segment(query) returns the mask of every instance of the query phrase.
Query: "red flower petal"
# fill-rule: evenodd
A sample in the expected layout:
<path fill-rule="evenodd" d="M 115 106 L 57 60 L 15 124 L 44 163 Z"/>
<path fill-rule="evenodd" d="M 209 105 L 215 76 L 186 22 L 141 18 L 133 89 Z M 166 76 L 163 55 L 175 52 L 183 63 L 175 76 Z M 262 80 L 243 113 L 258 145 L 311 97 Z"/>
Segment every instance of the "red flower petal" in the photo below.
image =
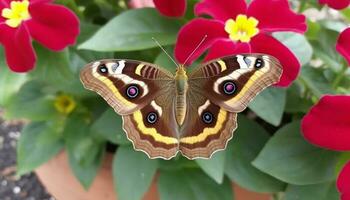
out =
<path fill-rule="evenodd" d="M 29 8 L 31 16 L 31 19 L 25 22 L 32 37 L 40 43 L 50 49 L 55 50 L 61 50 L 70 45 L 74 44 L 79 33 L 79 21 L 75 14 L 68 9 L 60 5 L 46 4 L 31 4 Z"/>
<path fill-rule="evenodd" d="M 305 138 L 312 143 L 316 145 L 335 150 L 344 151 L 350 150 L 350 96 L 324 96 L 309 112 L 302 120 L 302 131 Z"/>
<path fill-rule="evenodd" d="M 245 53 L 250 53 L 251 51 L 250 45 L 247 43 L 234 43 L 232 40 L 228 39 L 221 39 L 223 40 L 219 40 L 214 43 L 209 50 L 207 55 L 205 59 L 205 61 L 207 61 L 230 55 Z"/>
<path fill-rule="evenodd" d="M 153 0 L 131 0 L 128 2 L 128 6 L 133 9 L 143 8 L 148 7 L 155 7 L 155 6 L 153 2 Z"/>
<path fill-rule="evenodd" d="M 263 30 L 270 32 L 279 31 L 292 31 L 302 33 L 306 31 L 307 27 L 305 17 L 304 15 L 299 15 L 292 11 L 289 5 L 287 0 L 253 0 L 248 9 L 248 15 L 256 18 L 259 22 L 258 27 Z"/>
<path fill-rule="evenodd" d="M 159 11 L 162 14 L 166 16 L 173 17 L 180 17 L 184 15 L 186 10 L 186 0 L 153 0 L 156 7 Z"/>
<path fill-rule="evenodd" d="M 211 16 L 215 19 L 220 20 L 225 22 L 227 20 L 231 18 L 236 19 L 237 14 L 245 14 L 247 9 L 247 5 L 245 1 L 246 0 L 204 0 L 201 2 L 196 4 L 195 9 L 195 14 L 197 15 L 201 15 L 206 14 Z"/>
<path fill-rule="evenodd" d="M 27 72 L 33 68 L 36 60 L 36 56 L 34 51 L 29 33 L 26 27 L 22 25 L 16 29 L 11 28 L 4 24 L 0 25 L 0 41 L 3 45 L 5 50 L 5 54 L 7 63 L 11 70 L 17 72 Z"/>
<path fill-rule="evenodd" d="M 285 46 L 277 40 L 271 36 L 264 34 L 259 34 L 253 38 L 252 39 L 250 45 L 251 43 L 252 52 L 255 53 L 262 53 L 271 55 L 277 58 L 281 63 L 283 67 L 283 73 L 279 83 L 275 84 L 278 86 L 284 87 L 288 87 L 297 77 L 299 73 L 300 69 L 300 64 L 298 60 L 290 50 Z"/>
<path fill-rule="evenodd" d="M 348 162 L 343 168 L 338 177 L 337 184 L 338 189 L 341 194 L 341 199 L 344 200 L 350 200 L 350 162 Z"/>
<path fill-rule="evenodd" d="M 337 51 L 346 59 L 349 64 L 350 64 L 350 28 L 347 28 L 346 30 L 341 33 L 338 39 L 336 47 Z"/>
<path fill-rule="evenodd" d="M 322 4 L 326 4 L 330 7 L 334 9 L 340 10 L 346 8 L 350 5 L 350 0 L 319 0 L 319 3 Z"/>
<path fill-rule="evenodd" d="M 202 54 L 206 50 L 217 40 L 221 38 L 228 38 L 227 34 L 224 29 L 224 23 L 220 21 L 216 20 L 212 20 L 200 18 L 198 18 L 191 21 L 187 24 L 183 26 L 178 35 L 177 42 L 175 48 L 175 57 L 180 63 L 184 63 L 188 57 L 198 45 L 203 38 L 207 35 L 207 37 L 200 47 L 197 49 L 186 64 L 190 64 Z"/>

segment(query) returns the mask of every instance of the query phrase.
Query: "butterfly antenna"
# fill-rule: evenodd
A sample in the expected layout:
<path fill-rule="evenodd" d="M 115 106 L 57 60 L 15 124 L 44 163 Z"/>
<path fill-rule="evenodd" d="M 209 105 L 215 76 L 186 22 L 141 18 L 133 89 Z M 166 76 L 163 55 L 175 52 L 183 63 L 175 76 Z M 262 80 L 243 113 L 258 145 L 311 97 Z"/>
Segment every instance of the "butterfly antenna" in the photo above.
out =
<path fill-rule="evenodd" d="M 183 64 L 183 65 L 187 65 L 186 64 L 188 61 L 198 49 L 203 43 L 206 39 L 208 36 L 209 35 L 205 35 L 198 45 L 196 47 L 188 57 Z"/>
<path fill-rule="evenodd" d="M 162 50 L 170 59 L 178 68 L 179 66 L 178 64 L 170 55 L 163 47 L 153 36 L 152 39 Z"/>

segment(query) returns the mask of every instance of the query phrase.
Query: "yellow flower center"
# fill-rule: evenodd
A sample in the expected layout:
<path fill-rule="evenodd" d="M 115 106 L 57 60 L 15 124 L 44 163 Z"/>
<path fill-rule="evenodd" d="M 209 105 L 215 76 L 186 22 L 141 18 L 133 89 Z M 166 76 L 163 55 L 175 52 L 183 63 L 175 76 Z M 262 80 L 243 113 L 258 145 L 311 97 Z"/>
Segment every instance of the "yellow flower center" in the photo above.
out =
<path fill-rule="evenodd" d="M 21 1 L 11 1 L 10 8 L 4 8 L 2 11 L 2 17 L 6 18 L 7 19 L 5 22 L 7 25 L 13 28 L 17 28 L 22 22 L 22 21 L 30 19 L 29 6 L 29 2 L 28 0 L 25 0 Z"/>
<path fill-rule="evenodd" d="M 73 98 L 67 95 L 58 95 L 55 100 L 54 105 L 57 111 L 63 114 L 67 115 L 71 113 L 75 108 L 76 107 L 76 103 Z"/>
<path fill-rule="evenodd" d="M 250 42 L 251 38 L 252 38 L 259 33 L 259 29 L 257 27 L 258 23 L 257 19 L 253 17 L 249 17 L 249 18 L 245 15 L 237 15 L 236 20 L 230 19 L 225 22 L 225 30 L 229 35 L 230 39 L 237 42 L 237 41 L 246 42 Z"/>

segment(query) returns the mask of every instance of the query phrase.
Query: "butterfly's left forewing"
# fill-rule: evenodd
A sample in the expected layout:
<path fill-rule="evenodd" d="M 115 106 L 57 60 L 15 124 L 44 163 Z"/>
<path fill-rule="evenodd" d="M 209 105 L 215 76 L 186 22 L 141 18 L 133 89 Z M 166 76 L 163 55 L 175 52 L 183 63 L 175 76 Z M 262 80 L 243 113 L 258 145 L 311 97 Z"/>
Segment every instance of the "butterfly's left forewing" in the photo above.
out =
<path fill-rule="evenodd" d="M 144 62 L 128 60 L 107 59 L 109 60 L 102 60 L 91 63 L 87 65 L 81 70 L 80 77 L 83 84 L 87 89 L 92 90 L 101 95 L 118 114 L 123 115 L 130 114 L 143 107 L 153 99 L 163 89 L 173 82 L 174 78 L 172 74 L 152 64 Z"/>

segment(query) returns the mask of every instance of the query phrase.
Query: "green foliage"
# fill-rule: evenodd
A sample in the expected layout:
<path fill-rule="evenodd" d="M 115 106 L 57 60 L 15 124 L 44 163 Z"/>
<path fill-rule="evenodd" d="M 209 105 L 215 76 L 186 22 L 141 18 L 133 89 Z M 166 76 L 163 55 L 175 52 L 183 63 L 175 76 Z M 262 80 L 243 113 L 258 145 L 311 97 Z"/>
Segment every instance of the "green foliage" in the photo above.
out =
<path fill-rule="evenodd" d="M 105 143 L 93 138 L 89 133 L 89 128 L 88 124 L 84 120 L 84 119 L 78 116 L 74 116 L 67 121 L 63 132 L 66 148 L 68 154 L 70 167 L 75 175 L 83 186 L 87 189 L 89 188 L 97 173 L 100 165 L 104 157 L 104 144 Z"/>
<path fill-rule="evenodd" d="M 90 39 L 79 46 L 79 48 L 97 51 L 128 51 L 145 49 L 157 46 L 152 39 L 152 37 L 156 38 L 162 45 L 174 44 L 177 32 L 181 25 L 175 20 L 165 18 L 161 17 L 157 10 L 145 8 L 146 9 L 129 10 L 117 16 L 111 20 L 104 26 Z"/>
<path fill-rule="evenodd" d="M 18 95 L 14 95 L 8 103 L 6 110 L 5 117 L 9 119 L 20 118 L 25 118 L 30 119 L 33 121 L 43 121 L 48 119 L 52 119 L 56 118 L 58 114 L 54 108 L 54 99 L 52 95 L 47 95 L 49 91 L 46 91 L 45 85 L 41 82 L 35 81 L 28 81 L 22 86 L 18 92 Z"/>
<path fill-rule="evenodd" d="M 6 67 L 4 63 L 0 63 L 0 67 L 1 71 L 0 76 L 0 84 L 1 88 L 0 93 L 0 106 L 6 106 L 11 100 L 11 96 L 18 92 L 18 91 L 22 85 L 26 80 L 26 75 L 18 75 L 13 73 Z"/>
<path fill-rule="evenodd" d="M 109 109 L 103 113 L 92 125 L 91 130 L 90 130 L 93 135 L 101 137 L 106 140 L 115 144 L 119 144 L 121 145 L 126 144 L 130 144 L 129 140 L 127 139 L 126 135 L 123 131 L 122 126 L 122 120 L 121 116 L 117 115 L 114 111 L 113 109 Z"/>
<path fill-rule="evenodd" d="M 250 103 L 249 108 L 255 112 L 256 114 L 267 122 L 273 125 L 278 126 L 281 122 L 283 115 L 285 107 L 286 101 L 286 91 L 285 89 L 277 88 L 268 88 L 262 92 Z"/>
<path fill-rule="evenodd" d="M 283 191 L 285 187 L 285 183 L 284 183 L 261 171 L 254 167 L 251 162 L 255 159 L 265 144 L 269 139 L 268 133 L 257 123 L 246 118 L 242 116 L 238 119 L 239 127 L 235 133 L 235 136 L 233 140 L 230 144 L 227 151 L 226 166 L 225 171 L 229 178 L 233 181 L 247 189 L 252 190 L 258 192 L 269 192 L 271 193 L 276 192 Z"/>
<path fill-rule="evenodd" d="M 225 151 L 221 151 L 221 152 L 216 153 L 209 159 L 197 159 L 196 161 L 201 169 L 206 173 L 213 179 L 218 183 L 220 184 L 223 182 L 224 178 L 225 163 L 226 157 L 226 153 Z"/>
<path fill-rule="evenodd" d="M 62 135 L 60 135 L 61 128 L 59 124 L 51 122 L 46 123 L 44 122 L 34 122 L 29 124 L 23 129 L 22 134 L 18 143 L 17 156 L 17 174 L 22 175 L 31 171 L 48 161 L 60 151 L 64 146 Z"/>
<path fill-rule="evenodd" d="M 158 189 L 160 196 L 160 200 L 179 200 L 177 199 L 186 200 L 233 200 L 231 185 L 230 181 L 226 178 L 221 185 L 217 183 L 213 180 L 208 177 L 202 172 L 198 170 L 194 169 L 186 169 L 188 170 L 165 171 L 161 173 L 158 182 Z"/>
<path fill-rule="evenodd" d="M 264 172 L 283 181 L 291 184 L 302 185 L 322 183 L 328 181 L 334 180 L 336 176 L 335 169 L 339 154 L 338 153 L 318 148 L 306 142 L 300 132 L 300 121 L 295 121 L 285 126 L 276 133 L 267 143 L 258 156 L 253 162 L 253 165 Z"/>
<path fill-rule="evenodd" d="M 293 185 L 289 185 L 287 188 L 285 196 L 285 200 L 338 200 L 339 198 L 339 194 L 335 186 L 335 182 L 326 182 L 324 183 L 311 185 L 301 186 Z"/>
<path fill-rule="evenodd" d="M 115 189 L 120 200 L 140 200 L 148 189 L 152 181 L 157 169 L 158 163 L 156 160 L 150 160 L 144 153 L 135 151 L 131 146 L 121 146 L 117 151 L 114 158 L 113 165 L 113 176 L 115 184 Z"/>

